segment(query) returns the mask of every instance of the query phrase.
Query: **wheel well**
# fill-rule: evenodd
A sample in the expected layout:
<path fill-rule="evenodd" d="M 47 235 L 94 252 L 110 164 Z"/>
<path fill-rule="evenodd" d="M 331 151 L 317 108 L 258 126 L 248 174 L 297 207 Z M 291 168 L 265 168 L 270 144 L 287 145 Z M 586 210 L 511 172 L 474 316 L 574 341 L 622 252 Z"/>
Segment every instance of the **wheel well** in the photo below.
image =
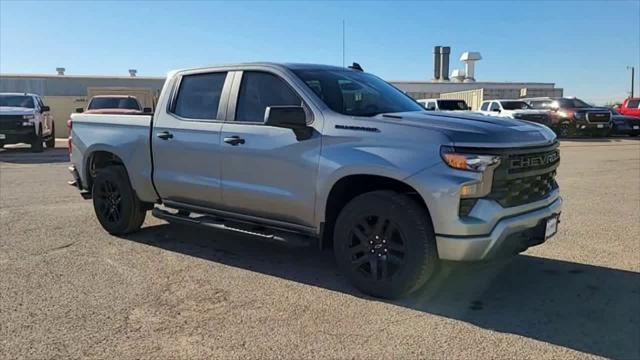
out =
<path fill-rule="evenodd" d="M 123 161 L 116 155 L 110 152 L 106 151 L 96 151 L 92 153 L 87 161 L 87 165 L 86 169 L 87 175 L 87 180 L 88 190 L 91 190 L 93 184 L 93 180 L 99 171 L 104 168 L 111 165 L 124 165 Z"/>
<path fill-rule="evenodd" d="M 335 223 L 338 216 L 343 207 L 354 198 L 365 193 L 380 190 L 390 190 L 408 195 L 414 199 L 428 210 L 424 201 L 417 191 L 409 185 L 401 181 L 383 176 L 369 175 L 351 175 L 343 178 L 334 184 L 329 194 L 325 210 L 325 221 L 322 233 L 321 248 L 328 248 L 332 247 L 333 232 Z"/>

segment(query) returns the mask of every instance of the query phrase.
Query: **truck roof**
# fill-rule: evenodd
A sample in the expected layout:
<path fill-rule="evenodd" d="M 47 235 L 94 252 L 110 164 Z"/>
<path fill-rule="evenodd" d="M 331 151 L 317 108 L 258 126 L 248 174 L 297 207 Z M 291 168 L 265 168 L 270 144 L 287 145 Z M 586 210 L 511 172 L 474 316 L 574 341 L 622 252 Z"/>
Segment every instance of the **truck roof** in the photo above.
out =
<path fill-rule="evenodd" d="M 297 63 L 287 63 L 265 62 L 251 62 L 249 63 L 243 63 L 219 65 L 206 66 L 200 67 L 179 69 L 173 72 L 180 72 L 196 70 L 213 69 L 227 69 L 240 68 L 250 66 L 267 67 L 294 70 L 323 70 L 356 71 L 352 69 L 338 66 L 317 64 Z"/>
<path fill-rule="evenodd" d="M 39 96 L 39 95 L 31 93 L 21 92 L 23 93 L 13 92 L 2 92 L 0 95 L 5 95 L 18 96 L 22 95 L 23 96 Z"/>
<path fill-rule="evenodd" d="M 106 95 L 102 94 L 104 95 L 96 95 L 91 98 L 136 98 L 135 96 L 118 94 L 114 95 Z"/>

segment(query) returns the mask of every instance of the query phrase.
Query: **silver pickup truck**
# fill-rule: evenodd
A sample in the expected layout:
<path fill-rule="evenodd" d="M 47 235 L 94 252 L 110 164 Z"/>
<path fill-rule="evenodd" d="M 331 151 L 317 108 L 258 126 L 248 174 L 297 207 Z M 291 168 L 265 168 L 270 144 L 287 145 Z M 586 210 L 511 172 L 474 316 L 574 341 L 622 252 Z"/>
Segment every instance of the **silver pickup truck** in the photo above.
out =
<path fill-rule="evenodd" d="M 109 233 L 117 235 L 139 230 L 148 210 L 164 220 L 242 232 L 278 241 L 315 242 L 322 247 L 332 247 L 340 270 L 362 291 L 378 297 L 395 298 L 417 290 L 433 275 L 440 260 L 476 261 L 519 252 L 545 241 L 556 233 L 562 202 L 555 176 L 559 161 L 558 143 L 552 130 L 534 123 L 469 114 L 427 112 L 417 102 L 384 81 L 359 69 L 319 65 L 256 63 L 175 71 L 169 74 L 153 115 L 72 114 L 72 183 L 85 198 L 92 198 L 97 219 Z"/>

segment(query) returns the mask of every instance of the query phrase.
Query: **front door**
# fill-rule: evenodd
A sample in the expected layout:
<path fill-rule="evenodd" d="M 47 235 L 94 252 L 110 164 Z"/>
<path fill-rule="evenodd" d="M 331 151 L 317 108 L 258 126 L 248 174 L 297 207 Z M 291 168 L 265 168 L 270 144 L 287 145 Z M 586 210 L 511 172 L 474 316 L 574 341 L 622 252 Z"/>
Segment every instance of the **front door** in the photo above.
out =
<path fill-rule="evenodd" d="M 195 73 L 191 72 L 178 77 L 174 89 L 178 91 L 166 110 L 157 111 L 158 116 L 153 122 L 152 145 L 154 169 L 154 183 L 161 198 L 165 200 L 209 207 L 220 207 L 221 197 L 220 164 L 220 137 L 226 106 L 226 93 L 233 76 L 223 72 Z"/>
<path fill-rule="evenodd" d="M 321 142 L 319 134 L 316 130 L 310 139 L 298 141 L 292 130 L 264 125 L 265 110 L 268 106 L 289 105 L 306 106 L 294 88 L 281 77 L 273 73 L 253 71 L 244 71 L 236 76 L 229 107 L 228 122 L 224 123 L 222 133 L 223 160 L 222 165 L 222 196 L 225 207 L 234 212 L 308 226 L 313 226 L 317 172 Z M 312 116 L 309 109 L 307 121 L 311 121 Z M 319 123 L 321 119 L 315 119 L 314 126 Z"/>

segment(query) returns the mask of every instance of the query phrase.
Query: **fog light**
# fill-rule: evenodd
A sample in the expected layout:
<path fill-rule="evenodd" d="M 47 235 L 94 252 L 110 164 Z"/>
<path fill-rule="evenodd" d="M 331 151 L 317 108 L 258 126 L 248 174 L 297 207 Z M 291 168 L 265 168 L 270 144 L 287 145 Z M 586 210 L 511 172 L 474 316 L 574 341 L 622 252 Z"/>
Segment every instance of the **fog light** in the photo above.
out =
<path fill-rule="evenodd" d="M 31 126 L 31 123 L 29 122 L 22 122 L 22 126 Z"/>
<path fill-rule="evenodd" d="M 465 185 L 461 187 L 460 191 L 460 195 L 463 197 L 467 197 L 475 195 L 477 192 L 477 184 L 472 184 L 468 185 Z"/>
<path fill-rule="evenodd" d="M 581 129 L 585 129 L 586 127 L 586 125 L 582 125 L 581 128 Z"/>

